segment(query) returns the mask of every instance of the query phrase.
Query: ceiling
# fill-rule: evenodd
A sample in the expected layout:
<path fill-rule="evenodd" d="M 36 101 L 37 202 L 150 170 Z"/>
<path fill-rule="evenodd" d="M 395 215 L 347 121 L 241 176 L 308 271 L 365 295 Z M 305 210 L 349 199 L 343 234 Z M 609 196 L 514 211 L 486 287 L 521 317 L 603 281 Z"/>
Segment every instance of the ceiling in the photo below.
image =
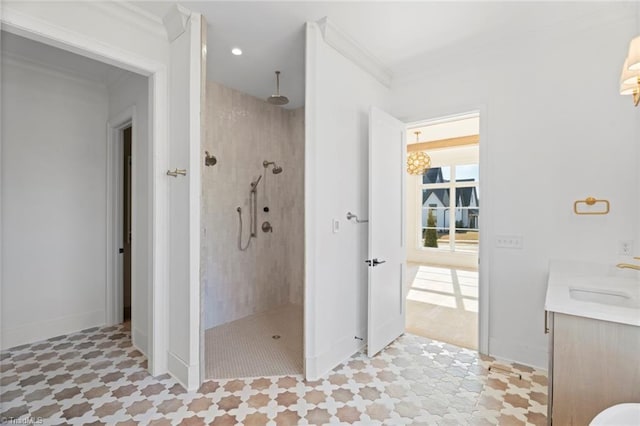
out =
<path fill-rule="evenodd" d="M 327 17 L 393 73 L 395 79 L 432 65 L 434 57 L 443 58 L 443 52 L 454 56 L 466 50 L 561 25 L 565 22 L 598 15 L 615 8 L 631 13 L 635 13 L 635 2 L 412 2 L 348 1 L 315 2 L 297 1 L 274 2 L 270 1 L 186 1 L 179 4 L 204 15 L 208 23 L 208 53 L 207 78 L 264 100 L 275 92 L 275 70 L 281 70 L 280 92 L 291 100 L 286 109 L 304 106 L 304 23 Z M 2 54 L 13 55 L 72 74 L 84 79 L 109 85 L 128 71 L 2 31 Z M 135 5 L 162 18 L 174 1 L 135 1 Z M 243 56 L 231 55 L 231 47 L 242 48 Z"/>
<path fill-rule="evenodd" d="M 128 71 L 58 48 L 2 31 L 0 36 L 2 57 L 11 57 L 73 76 L 80 79 L 108 86 L 115 82 L 125 75 L 132 74 Z"/>
<path fill-rule="evenodd" d="M 604 2 L 457 2 L 378 2 L 358 1 L 342 2 L 202 1 L 198 2 L 186 1 L 179 4 L 204 15 L 208 23 L 208 56 L 207 73 L 209 79 L 263 99 L 275 93 L 275 70 L 281 70 L 281 93 L 289 97 L 291 101 L 287 108 L 295 108 L 304 105 L 304 22 L 316 21 L 326 16 L 376 58 L 397 77 L 418 67 L 428 66 L 429 55 L 447 50 L 454 52 L 462 46 L 478 46 L 540 30 L 588 15 L 596 15 L 605 7 L 634 7 L 631 3 L 621 3 L 617 6 Z M 160 17 L 164 16 L 172 2 L 146 2 L 133 2 L 140 7 Z M 243 56 L 233 56 L 229 51 L 236 46 L 244 51 Z"/>

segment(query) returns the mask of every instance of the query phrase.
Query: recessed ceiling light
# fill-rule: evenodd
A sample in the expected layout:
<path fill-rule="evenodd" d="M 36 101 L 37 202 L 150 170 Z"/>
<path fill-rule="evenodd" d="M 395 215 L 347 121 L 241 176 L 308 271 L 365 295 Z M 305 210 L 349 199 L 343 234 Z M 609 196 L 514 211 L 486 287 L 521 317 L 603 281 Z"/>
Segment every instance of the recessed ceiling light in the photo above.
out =
<path fill-rule="evenodd" d="M 231 51 L 232 54 L 237 56 L 242 55 L 242 50 L 240 48 L 236 47 L 233 47 Z"/>

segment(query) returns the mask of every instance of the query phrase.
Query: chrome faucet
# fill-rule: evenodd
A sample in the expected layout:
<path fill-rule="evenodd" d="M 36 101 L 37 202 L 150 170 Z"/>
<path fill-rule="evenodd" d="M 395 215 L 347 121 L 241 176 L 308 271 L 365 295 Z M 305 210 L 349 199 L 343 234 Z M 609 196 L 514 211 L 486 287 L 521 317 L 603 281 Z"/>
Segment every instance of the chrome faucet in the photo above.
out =
<path fill-rule="evenodd" d="M 627 263 L 620 263 L 615 266 L 618 268 L 623 269 L 627 269 L 640 270 L 640 265 L 631 264 Z M 640 260 L 640 257 L 634 257 L 634 259 L 639 260 Z"/>

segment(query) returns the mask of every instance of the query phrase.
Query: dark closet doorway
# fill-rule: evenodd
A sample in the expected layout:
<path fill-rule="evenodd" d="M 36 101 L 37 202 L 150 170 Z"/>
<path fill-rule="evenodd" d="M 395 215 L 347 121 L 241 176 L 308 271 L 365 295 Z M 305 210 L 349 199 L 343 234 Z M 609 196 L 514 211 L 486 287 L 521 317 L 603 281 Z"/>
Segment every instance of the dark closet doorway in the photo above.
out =
<path fill-rule="evenodd" d="M 123 192 L 123 200 L 122 204 L 123 208 L 123 260 L 123 320 L 126 322 L 131 320 L 131 267 L 132 263 L 131 248 L 132 226 L 131 214 L 132 210 L 131 203 L 131 190 L 132 162 L 131 158 L 132 138 L 132 127 L 128 127 L 123 130 Z"/>

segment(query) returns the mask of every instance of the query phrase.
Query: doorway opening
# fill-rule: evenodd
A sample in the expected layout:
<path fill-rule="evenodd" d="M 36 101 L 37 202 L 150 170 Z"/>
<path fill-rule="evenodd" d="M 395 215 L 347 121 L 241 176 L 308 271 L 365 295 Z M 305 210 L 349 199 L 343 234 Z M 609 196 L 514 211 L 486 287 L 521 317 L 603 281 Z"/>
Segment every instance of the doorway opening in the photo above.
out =
<path fill-rule="evenodd" d="M 407 182 L 407 252 L 406 331 L 411 333 L 474 350 L 478 350 L 479 284 L 478 258 L 479 253 L 480 225 L 480 117 L 478 112 L 416 123 L 407 126 L 407 153 L 422 152 L 429 156 L 430 166 L 422 175 L 409 175 Z"/>
<path fill-rule="evenodd" d="M 123 233 L 122 237 L 123 245 L 123 276 L 122 280 L 123 284 L 123 322 L 127 322 L 131 320 L 131 282 L 132 260 L 131 242 L 132 238 L 132 193 L 131 188 L 132 166 L 132 158 L 131 154 L 132 142 L 132 127 L 129 126 L 122 130 L 123 150 L 122 166 L 123 174 L 122 179 L 123 185 L 122 192 L 123 196 L 122 205 L 123 206 L 122 213 Z"/>

